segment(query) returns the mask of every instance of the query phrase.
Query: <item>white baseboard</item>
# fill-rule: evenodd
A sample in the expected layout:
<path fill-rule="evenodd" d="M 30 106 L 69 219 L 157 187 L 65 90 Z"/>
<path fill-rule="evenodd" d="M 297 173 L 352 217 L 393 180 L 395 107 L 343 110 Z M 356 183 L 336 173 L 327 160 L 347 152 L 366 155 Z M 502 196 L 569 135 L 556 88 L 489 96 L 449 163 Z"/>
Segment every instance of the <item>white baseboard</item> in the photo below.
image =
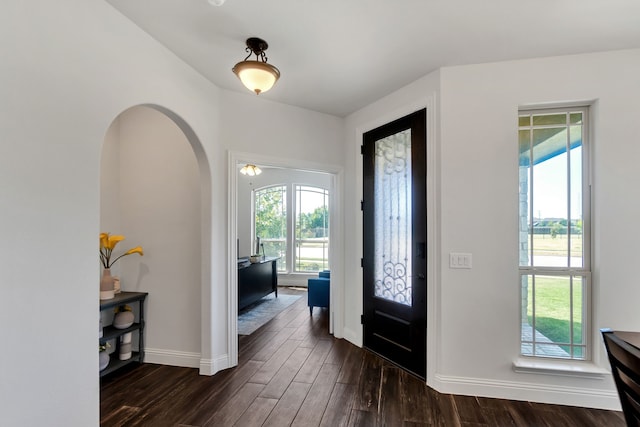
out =
<path fill-rule="evenodd" d="M 149 363 L 191 368 L 198 368 L 200 375 L 213 375 L 220 371 L 230 367 L 228 354 L 222 355 L 212 359 L 201 359 L 200 353 L 176 351 L 172 350 L 150 348 L 146 348 L 144 362 Z"/>
<path fill-rule="evenodd" d="M 488 380 L 487 379 L 447 376 L 436 374 L 434 383 L 429 385 L 441 393 L 468 395 L 515 400 L 585 407 L 621 411 L 618 395 L 616 391 L 547 385 L 542 384 L 519 382 Z"/>
<path fill-rule="evenodd" d="M 231 367 L 229 363 L 229 358 L 226 354 L 213 359 L 200 359 L 199 370 L 200 375 L 205 375 L 210 376 L 215 374 L 220 371 Z"/>
<path fill-rule="evenodd" d="M 150 363 L 159 364 L 182 367 L 196 368 L 200 367 L 200 353 L 186 352 L 165 349 L 145 348 L 145 354 L 144 363 Z"/>

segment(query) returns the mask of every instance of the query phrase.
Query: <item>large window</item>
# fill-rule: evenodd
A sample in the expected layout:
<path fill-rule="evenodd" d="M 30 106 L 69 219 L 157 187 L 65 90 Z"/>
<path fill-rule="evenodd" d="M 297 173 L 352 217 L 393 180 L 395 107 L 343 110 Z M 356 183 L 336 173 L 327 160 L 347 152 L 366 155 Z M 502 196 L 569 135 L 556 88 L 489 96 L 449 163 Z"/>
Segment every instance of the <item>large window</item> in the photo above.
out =
<path fill-rule="evenodd" d="M 304 185 L 294 185 L 291 190 L 287 192 L 287 185 L 277 185 L 255 190 L 254 195 L 254 238 L 259 237 L 262 245 L 261 251 L 267 256 L 276 256 L 280 258 L 277 264 L 279 273 L 314 273 L 329 268 L 329 214 L 328 189 Z"/>
<path fill-rule="evenodd" d="M 328 269 L 329 229 L 328 193 L 325 189 L 300 185 L 296 185 L 295 244 L 294 264 L 296 272 L 316 272 L 324 269 Z"/>
<path fill-rule="evenodd" d="M 267 256 L 276 256 L 281 258 L 277 261 L 278 271 L 287 271 L 287 195 L 286 186 L 273 186 L 254 191 L 254 236 L 260 239 L 262 246 L 261 250 Z M 251 252 L 255 252 L 254 247 Z"/>
<path fill-rule="evenodd" d="M 519 115 L 519 171 L 520 205 L 519 261 L 521 296 L 521 354 L 525 356 L 549 357 L 571 359 L 589 359 L 591 275 L 590 266 L 589 200 L 590 196 L 587 129 L 588 111 L 586 107 L 548 110 L 520 110 Z"/>

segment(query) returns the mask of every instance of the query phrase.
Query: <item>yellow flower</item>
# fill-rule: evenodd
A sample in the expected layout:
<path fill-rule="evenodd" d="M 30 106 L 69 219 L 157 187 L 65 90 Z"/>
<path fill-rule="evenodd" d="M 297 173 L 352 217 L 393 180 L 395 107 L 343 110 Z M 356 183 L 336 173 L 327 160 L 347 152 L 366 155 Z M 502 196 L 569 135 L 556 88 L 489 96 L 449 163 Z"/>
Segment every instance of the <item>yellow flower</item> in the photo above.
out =
<path fill-rule="evenodd" d="M 108 233 L 100 233 L 100 249 L 105 248 L 108 244 Z"/>
<path fill-rule="evenodd" d="M 112 236 L 108 236 L 108 241 L 107 248 L 113 250 L 117 244 L 119 242 L 125 239 L 125 237 L 121 235 L 116 235 Z"/>
<path fill-rule="evenodd" d="M 141 246 L 138 246 L 130 249 L 118 257 L 111 261 L 112 253 L 117 244 L 126 238 L 122 235 L 114 235 L 112 236 L 108 233 L 100 233 L 100 243 L 99 258 L 104 268 L 110 268 L 119 259 L 125 256 L 136 253 L 143 256 L 143 250 Z"/>
<path fill-rule="evenodd" d="M 141 246 L 137 246 L 137 247 L 129 249 L 123 256 L 124 256 L 136 253 L 140 254 L 142 256 L 144 255 L 143 250 Z"/>

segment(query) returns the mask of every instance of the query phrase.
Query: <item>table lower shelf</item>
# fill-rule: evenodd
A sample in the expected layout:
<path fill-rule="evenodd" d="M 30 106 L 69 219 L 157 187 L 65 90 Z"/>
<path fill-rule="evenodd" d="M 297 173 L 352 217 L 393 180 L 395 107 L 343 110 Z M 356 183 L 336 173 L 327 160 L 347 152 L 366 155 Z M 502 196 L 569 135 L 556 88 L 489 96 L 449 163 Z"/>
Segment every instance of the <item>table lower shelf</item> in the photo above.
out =
<path fill-rule="evenodd" d="M 139 352 L 132 352 L 132 357 L 126 360 L 120 360 L 117 353 L 112 353 L 110 356 L 110 361 L 106 368 L 100 371 L 100 377 L 107 375 L 112 372 L 117 370 L 126 365 L 137 362 L 138 363 L 142 363 L 141 356 Z"/>

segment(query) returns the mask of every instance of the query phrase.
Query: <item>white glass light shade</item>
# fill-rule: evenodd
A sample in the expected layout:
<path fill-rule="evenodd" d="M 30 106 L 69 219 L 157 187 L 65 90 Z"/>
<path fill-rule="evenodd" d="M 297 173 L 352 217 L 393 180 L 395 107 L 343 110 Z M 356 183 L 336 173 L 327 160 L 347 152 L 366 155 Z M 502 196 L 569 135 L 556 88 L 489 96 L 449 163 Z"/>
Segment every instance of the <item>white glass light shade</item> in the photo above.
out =
<path fill-rule="evenodd" d="M 234 66 L 233 71 L 239 78 L 244 85 L 250 90 L 258 94 L 265 92 L 271 89 L 280 76 L 280 72 L 276 67 L 264 62 L 247 60 L 238 63 Z"/>
<path fill-rule="evenodd" d="M 250 164 L 246 164 L 240 171 L 243 175 L 251 176 L 255 176 L 261 174 L 262 171 L 258 166 Z"/>

